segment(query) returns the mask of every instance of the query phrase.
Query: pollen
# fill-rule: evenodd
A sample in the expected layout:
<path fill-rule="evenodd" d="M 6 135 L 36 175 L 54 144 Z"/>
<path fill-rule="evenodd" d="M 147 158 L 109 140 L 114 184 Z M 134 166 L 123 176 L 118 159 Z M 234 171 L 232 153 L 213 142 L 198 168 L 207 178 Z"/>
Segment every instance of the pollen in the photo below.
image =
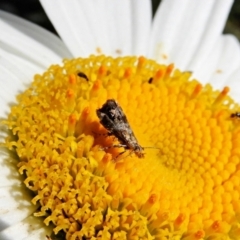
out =
<path fill-rule="evenodd" d="M 234 113 L 239 112 L 240 106 L 232 100 L 228 93 L 230 88 L 226 87 L 221 91 L 216 91 L 208 84 L 204 86 L 191 77 L 191 72 L 181 72 L 172 64 L 165 66 L 143 57 L 123 57 L 113 58 L 101 55 L 69 60 L 65 59 L 61 66 L 53 65 L 42 75 L 36 75 L 28 89 L 17 97 L 19 103 L 14 106 L 5 122 L 15 136 L 6 138 L 5 145 L 19 156 L 19 172 L 25 176 L 24 184 L 35 193 L 31 203 L 40 205 L 35 217 L 44 217 L 45 225 L 54 224 L 54 234 L 63 233 L 68 240 L 88 239 L 141 239 L 160 240 L 169 239 L 173 240 L 224 239 L 239 239 L 240 227 L 240 119 L 231 117 Z M 96 111 L 109 99 L 115 99 L 122 108 L 138 142 L 144 149 L 144 157 L 140 159 L 131 151 L 119 146 L 118 138 L 110 135 L 100 123 Z"/>

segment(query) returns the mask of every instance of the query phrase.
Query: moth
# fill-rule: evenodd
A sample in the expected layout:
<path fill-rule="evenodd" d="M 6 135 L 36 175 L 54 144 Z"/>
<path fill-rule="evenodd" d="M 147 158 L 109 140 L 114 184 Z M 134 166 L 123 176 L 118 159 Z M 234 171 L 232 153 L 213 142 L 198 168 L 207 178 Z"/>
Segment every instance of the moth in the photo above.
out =
<path fill-rule="evenodd" d="M 126 150 L 130 150 L 130 151 L 134 152 L 137 157 L 142 158 L 144 157 L 144 148 L 140 146 L 128 122 L 127 118 L 122 109 L 120 105 L 113 99 L 109 99 L 103 104 L 102 108 L 96 110 L 96 112 L 101 124 L 108 130 L 108 135 L 112 135 L 116 137 L 119 141 L 122 144 L 118 145 L 114 145 L 117 147 L 122 147 Z"/>

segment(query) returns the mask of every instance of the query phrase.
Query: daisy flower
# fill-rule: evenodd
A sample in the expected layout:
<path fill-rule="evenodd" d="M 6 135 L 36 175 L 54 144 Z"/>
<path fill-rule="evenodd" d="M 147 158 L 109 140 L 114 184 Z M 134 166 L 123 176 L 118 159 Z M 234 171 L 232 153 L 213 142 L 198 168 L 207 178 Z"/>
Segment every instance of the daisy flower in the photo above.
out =
<path fill-rule="evenodd" d="M 240 52 L 238 40 L 230 35 L 221 35 L 224 25 L 233 1 L 229 0 L 164 0 L 152 20 L 150 1 L 60 1 L 40 0 L 62 40 L 32 24 L 9 14 L 0 11 L 0 64 L 1 80 L 0 97 L 1 133 L 0 204 L 0 239 L 42 239 L 46 238 L 71 239 L 177 239 L 238 239 L 240 235 L 240 140 L 239 100 Z M 114 99 L 121 107 L 144 153 L 143 158 L 124 147 L 113 147 L 122 143 L 120 139 L 109 134 L 95 112 L 109 99 Z"/>

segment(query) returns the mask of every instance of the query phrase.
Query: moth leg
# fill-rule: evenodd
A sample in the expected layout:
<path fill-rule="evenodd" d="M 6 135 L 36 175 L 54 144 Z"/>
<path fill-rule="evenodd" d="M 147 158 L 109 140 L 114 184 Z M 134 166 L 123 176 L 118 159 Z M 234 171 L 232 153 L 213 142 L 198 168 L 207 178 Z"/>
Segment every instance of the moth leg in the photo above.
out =
<path fill-rule="evenodd" d="M 129 147 L 127 145 L 121 144 L 117 144 L 119 145 L 113 145 L 113 147 L 125 148 L 123 149 L 125 150 L 121 152 L 113 159 L 116 160 L 123 154 L 127 152 L 125 151 L 129 150 Z M 131 151 L 126 157 L 130 155 L 132 155 L 130 154 L 134 151 Z"/>
<path fill-rule="evenodd" d="M 102 150 L 107 150 L 111 148 L 124 148 L 124 151 L 120 152 L 116 157 L 114 157 L 113 161 L 114 159 L 114 161 L 118 159 L 119 157 L 120 156 L 126 152 L 128 149 L 129 151 L 129 147 L 127 145 L 121 144 L 116 144 L 114 145 L 102 148 Z"/>
<path fill-rule="evenodd" d="M 123 144 L 116 144 L 118 145 L 114 145 L 111 147 L 121 148 L 125 148 L 126 150 L 129 149 L 127 145 Z"/>
<path fill-rule="evenodd" d="M 126 150 L 124 151 L 119 153 L 114 159 L 115 160 L 117 160 L 119 157 L 120 156 L 126 152 Z"/>
<path fill-rule="evenodd" d="M 92 133 L 96 136 L 105 136 L 106 137 L 114 135 L 113 134 L 109 132 L 105 133 L 97 133 L 92 131 Z"/>
<path fill-rule="evenodd" d="M 126 152 L 128 150 L 130 149 L 129 148 L 125 148 L 125 151 L 122 152 L 117 155 L 115 159 L 114 157 L 114 160 L 117 160 L 119 156 Z M 133 156 L 131 155 L 135 152 L 133 150 L 129 151 L 130 152 L 123 158 L 125 158 L 129 156 Z"/>
<path fill-rule="evenodd" d="M 111 148 L 123 148 L 128 149 L 128 147 L 126 145 L 122 144 L 116 144 L 118 145 L 106 146 L 108 147 L 103 147 L 102 150 L 107 150 Z"/>

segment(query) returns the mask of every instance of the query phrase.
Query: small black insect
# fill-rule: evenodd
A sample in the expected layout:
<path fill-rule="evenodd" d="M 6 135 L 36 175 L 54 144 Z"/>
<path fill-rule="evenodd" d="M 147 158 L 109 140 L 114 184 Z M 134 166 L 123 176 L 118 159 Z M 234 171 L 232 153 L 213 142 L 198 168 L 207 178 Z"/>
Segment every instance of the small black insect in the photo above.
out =
<path fill-rule="evenodd" d="M 78 72 L 77 75 L 82 78 L 83 78 L 88 81 L 89 81 L 89 80 L 86 74 L 82 72 Z"/>
<path fill-rule="evenodd" d="M 240 112 L 235 112 L 237 113 L 232 113 L 231 116 L 231 118 L 240 118 Z"/>
<path fill-rule="evenodd" d="M 148 81 L 148 82 L 150 85 L 153 81 L 153 77 L 151 77 Z"/>
<path fill-rule="evenodd" d="M 102 108 L 96 110 L 97 115 L 100 120 L 100 123 L 110 132 L 107 134 L 115 136 L 119 141 L 121 144 L 117 147 L 122 147 L 126 149 L 127 150 L 133 151 L 139 158 L 143 158 L 144 156 L 144 148 L 139 145 L 137 140 L 134 134 L 122 109 L 114 99 L 110 99 L 106 101 L 106 102 L 102 107 Z"/>

